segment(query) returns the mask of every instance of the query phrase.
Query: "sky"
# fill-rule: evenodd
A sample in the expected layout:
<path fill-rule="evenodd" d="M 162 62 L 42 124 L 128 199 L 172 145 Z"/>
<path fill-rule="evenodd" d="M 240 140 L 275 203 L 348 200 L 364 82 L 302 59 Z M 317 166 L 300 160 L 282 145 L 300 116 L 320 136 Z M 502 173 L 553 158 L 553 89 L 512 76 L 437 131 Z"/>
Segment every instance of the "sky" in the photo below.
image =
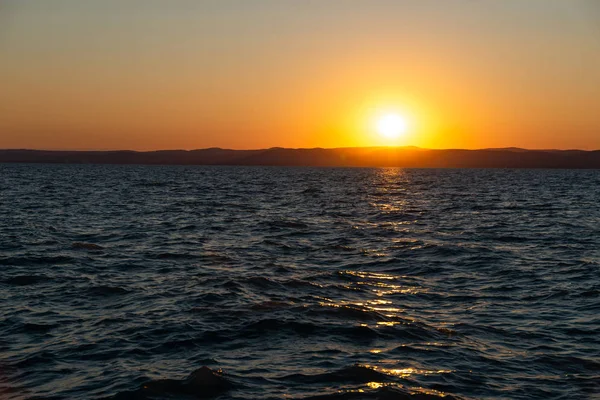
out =
<path fill-rule="evenodd" d="M 0 148 L 65 149 L 122 149 L 143 150 L 218 147 L 240 149 L 287 147 L 417 146 L 431 148 L 458 148 L 519 147 L 537 149 L 600 149 L 600 0 L 303 0 L 1 0 L 0 13 Z M 392 139 L 377 133 L 377 119 L 386 114 L 399 115 L 407 125 L 406 133 Z"/>

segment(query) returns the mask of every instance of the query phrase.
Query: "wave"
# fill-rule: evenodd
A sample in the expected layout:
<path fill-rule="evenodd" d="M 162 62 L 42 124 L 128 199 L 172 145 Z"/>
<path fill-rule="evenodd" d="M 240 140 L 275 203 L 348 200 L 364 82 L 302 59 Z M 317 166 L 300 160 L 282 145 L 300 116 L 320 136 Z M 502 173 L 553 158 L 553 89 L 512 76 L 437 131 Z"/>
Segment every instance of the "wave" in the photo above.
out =
<path fill-rule="evenodd" d="M 115 286 L 102 285 L 100 286 L 94 286 L 87 288 L 86 293 L 92 296 L 109 296 L 122 295 L 130 293 L 130 290 L 121 287 Z"/>
<path fill-rule="evenodd" d="M 393 400 L 435 400 L 439 399 L 450 400 L 459 400 L 462 398 L 458 397 L 434 390 L 430 390 L 419 388 L 412 389 L 394 385 L 381 385 L 381 387 L 375 389 L 365 388 L 359 388 L 352 390 L 341 391 L 329 394 L 312 396 L 303 398 L 303 400 Z M 380 386 L 375 383 L 371 386 Z"/>
<path fill-rule="evenodd" d="M 50 265 L 67 264 L 75 262 L 76 260 L 74 257 L 62 256 L 34 256 L 12 257 L 0 257 L 0 265 L 11 266 L 21 266 Z"/>
<path fill-rule="evenodd" d="M 434 400 L 439 399 L 460 400 L 461 398 L 432 389 L 428 389 L 420 387 L 408 387 L 399 383 L 398 378 L 369 367 L 360 365 L 354 365 L 334 372 L 314 375 L 293 374 L 274 379 L 282 383 L 294 385 L 305 385 L 324 384 L 328 386 L 335 384 L 346 384 L 345 388 L 333 393 L 320 394 L 303 397 L 302 400 L 370 399 L 377 400 Z M 135 390 L 120 392 L 106 399 L 119 400 L 147 400 L 159 398 L 177 398 L 181 396 L 190 396 L 194 398 L 212 398 L 224 396 L 233 389 L 236 389 L 236 398 L 244 395 L 244 385 L 231 377 L 227 377 L 221 370 L 213 370 L 205 366 L 194 371 L 186 378 L 181 380 L 169 379 L 150 380 L 143 383 Z M 253 385 L 270 382 L 267 380 L 254 376 L 245 380 L 252 380 Z M 353 388 L 347 384 L 363 384 Z"/>
<path fill-rule="evenodd" d="M 46 276 L 38 275 L 19 275 L 12 277 L 8 278 L 3 281 L 5 284 L 19 286 L 24 286 L 33 285 L 44 282 L 48 282 L 52 280 L 52 279 Z"/>
<path fill-rule="evenodd" d="M 158 397 L 167 397 L 181 395 L 193 396 L 196 398 L 210 398 L 224 393 L 231 389 L 233 385 L 223 375 L 222 371 L 214 371 L 209 368 L 204 366 L 191 373 L 186 379 L 180 380 L 169 379 L 155 380 L 146 382 L 137 390 L 119 393 L 110 398 L 114 400 L 137 400 L 152 399 Z"/>
<path fill-rule="evenodd" d="M 369 367 L 358 364 L 340 369 L 336 371 L 320 374 L 313 375 L 299 374 L 292 374 L 277 379 L 283 381 L 290 381 L 308 384 L 309 383 L 325 383 L 340 382 L 349 383 L 387 382 L 394 381 L 393 377 Z"/>

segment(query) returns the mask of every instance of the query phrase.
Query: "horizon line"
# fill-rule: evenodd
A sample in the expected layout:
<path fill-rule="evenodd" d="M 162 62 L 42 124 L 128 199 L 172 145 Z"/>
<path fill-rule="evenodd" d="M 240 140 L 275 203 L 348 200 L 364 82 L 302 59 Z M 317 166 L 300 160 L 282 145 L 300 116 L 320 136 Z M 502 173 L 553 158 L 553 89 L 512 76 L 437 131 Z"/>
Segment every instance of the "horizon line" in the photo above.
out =
<path fill-rule="evenodd" d="M 358 146 L 336 147 L 288 147 L 276 146 L 260 148 L 237 149 L 214 146 L 201 148 L 185 149 L 181 148 L 165 149 L 143 150 L 121 149 L 70 149 L 26 148 L 9 148 L 0 148 L 0 151 L 35 151 L 58 152 L 118 152 L 141 153 L 164 152 L 188 152 L 208 150 L 241 151 L 257 151 L 280 150 L 341 150 L 364 149 L 395 149 L 433 151 L 503 151 L 572 151 L 591 152 L 600 151 L 600 149 L 558 148 L 528 148 L 511 146 L 505 147 L 465 148 L 428 148 L 409 145 L 404 146 Z"/>

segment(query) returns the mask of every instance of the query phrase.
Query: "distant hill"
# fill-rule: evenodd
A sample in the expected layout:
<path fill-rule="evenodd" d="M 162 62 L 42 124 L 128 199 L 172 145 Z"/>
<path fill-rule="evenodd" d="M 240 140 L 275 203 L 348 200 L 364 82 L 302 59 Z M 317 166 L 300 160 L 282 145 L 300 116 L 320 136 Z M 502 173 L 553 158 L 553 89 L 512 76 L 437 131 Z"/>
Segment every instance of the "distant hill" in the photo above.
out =
<path fill-rule="evenodd" d="M 56 151 L 34 150 L 0 150 L 0 163 L 56 163 L 79 164 L 134 164 L 157 165 L 235 165 L 290 166 L 365 167 L 463 168 L 575 168 L 600 169 L 600 151 L 564 150 L 531 150 L 512 148 L 472 150 L 451 149 L 445 150 L 432 150 L 413 147 L 366 147 L 368 148 L 300 149 L 274 148 L 259 150 L 235 150 L 212 148 L 187 151 L 181 150 L 171 150 L 146 152 L 124 151 Z"/>

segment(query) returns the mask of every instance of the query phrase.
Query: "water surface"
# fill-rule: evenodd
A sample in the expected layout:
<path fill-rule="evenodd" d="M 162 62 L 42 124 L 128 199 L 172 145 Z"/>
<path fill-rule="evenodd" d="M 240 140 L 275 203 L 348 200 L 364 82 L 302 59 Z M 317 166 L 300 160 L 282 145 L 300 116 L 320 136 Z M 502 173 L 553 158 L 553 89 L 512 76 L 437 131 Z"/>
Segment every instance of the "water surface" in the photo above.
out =
<path fill-rule="evenodd" d="M 15 399 L 163 398 L 184 399 L 195 393 L 222 399 L 391 399 L 414 398 L 555 399 L 592 398 L 600 392 L 600 176 L 599 170 L 451 170 L 53 165 L 0 165 L 0 397 Z M 222 385 L 212 392 L 201 382 L 184 380 L 203 365 L 222 372 Z"/>

